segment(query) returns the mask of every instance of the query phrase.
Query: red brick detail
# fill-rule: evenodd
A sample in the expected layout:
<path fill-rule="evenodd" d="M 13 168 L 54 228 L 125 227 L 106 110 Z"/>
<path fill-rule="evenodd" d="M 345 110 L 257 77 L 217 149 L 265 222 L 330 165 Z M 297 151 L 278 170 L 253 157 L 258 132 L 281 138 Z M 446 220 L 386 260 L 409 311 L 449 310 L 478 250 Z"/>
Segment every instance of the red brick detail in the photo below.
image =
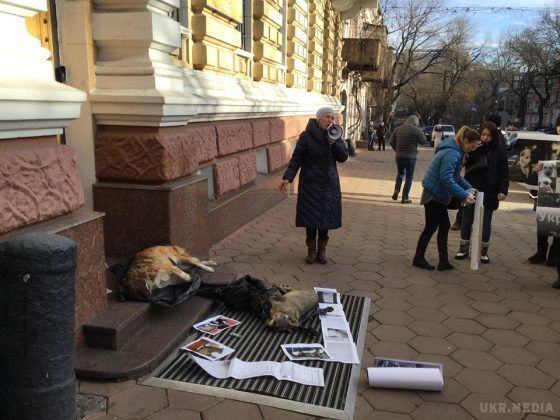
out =
<path fill-rule="evenodd" d="M 240 187 L 239 164 L 239 159 L 237 158 L 227 159 L 213 163 L 215 196 L 219 197 L 228 192 L 236 189 Z"/>
<path fill-rule="evenodd" d="M 269 120 L 270 124 L 270 132 L 271 142 L 276 142 L 281 141 L 285 139 L 287 130 L 286 127 L 286 120 L 282 118 L 273 118 Z"/>
<path fill-rule="evenodd" d="M 4 233 L 9 231 L 71 212 L 81 207 L 84 202 L 83 191 L 79 176 L 76 157 L 73 151 L 68 147 L 56 145 L 34 149 L 20 150 L 7 150 L 0 153 L 0 233 Z"/>
<path fill-rule="evenodd" d="M 224 156 L 241 151 L 251 149 L 253 146 L 253 134 L 252 127 L 250 122 L 224 122 L 216 125 L 217 132 L 218 156 Z"/>
<path fill-rule="evenodd" d="M 214 125 L 210 126 L 198 126 L 194 123 L 191 128 L 190 124 L 186 129 L 186 135 L 196 143 L 192 145 L 198 150 L 198 163 L 210 161 L 215 158 L 218 154 L 216 127 Z"/>
<path fill-rule="evenodd" d="M 262 146 L 270 143 L 271 139 L 270 123 L 268 119 L 260 121 L 254 121 L 250 124 L 252 124 L 253 134 L 253 146 L 256 147 Z"/>
<path fill-rule="evenodd" d="M 267 158 L 268 172 L 270 173 L 278 169 L 283 166 L 283 153 L 281 144 L 277 144 L 267 148 Z"/>
<path fill-rule="evenodd" d="M 282 153 L 282 164 L 284 165 L 288 164 L 291 158 L 292 152 L 291 141 L 285 141 L 281 143 Z"/>
<path fill-rule="evenodd" d="M 256 179 L 257 177 L 256 153 L 252 152 L 252 153 L 242 155 L 238 157 L 239 176 L 240 184 L 244 185 Z"/>
<path fill-rule="evenodd" d="M 121 131 L 109 132 L 102 131 L 97 133 L 95 148 L 96 174 L 99 180 L 104 181 L 166 182 L 184 176 L 190 175 L 198 169 L 198 162 L 202 159 L 201 150 L 201 133 L 193 134 L 185 130 L 179 131 L 160 132 L 145 133 Z M 203 154 L 205 158 L 209 152 L 205 150 Z"/>

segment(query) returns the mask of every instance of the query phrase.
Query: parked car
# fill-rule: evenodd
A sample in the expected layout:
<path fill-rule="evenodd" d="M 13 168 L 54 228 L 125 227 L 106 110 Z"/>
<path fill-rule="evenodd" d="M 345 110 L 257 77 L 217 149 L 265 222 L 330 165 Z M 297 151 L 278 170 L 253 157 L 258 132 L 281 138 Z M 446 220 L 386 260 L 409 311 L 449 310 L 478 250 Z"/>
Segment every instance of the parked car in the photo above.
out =
<path fill-rule="evenodd" d="M 431 144 L 432 133 L 434 128 L 434 126 L 426 126 L 422 128 L 422 130 L 426 138 L 427 143 L 430 144 Z"/>
<path fill-rule="evenodd" d="M 518 153 L 517 148 L 518 133 L 514 132 L 510 134 L 508 143 L 507 144 L 507 150 L 508 162 L 510 165 L 517 160 Z"/>
<path fill-rule="evenodd" d="M 456 133 L 455 132 L 455 128 L 451 125 L 439 125 L 434 128 L 432 135 L 432 145 L 435 147 L 443 140 L 447 137 L 454 137 Z M 441 127 L 441 130 L 438 130 L 437 127 Z"/>

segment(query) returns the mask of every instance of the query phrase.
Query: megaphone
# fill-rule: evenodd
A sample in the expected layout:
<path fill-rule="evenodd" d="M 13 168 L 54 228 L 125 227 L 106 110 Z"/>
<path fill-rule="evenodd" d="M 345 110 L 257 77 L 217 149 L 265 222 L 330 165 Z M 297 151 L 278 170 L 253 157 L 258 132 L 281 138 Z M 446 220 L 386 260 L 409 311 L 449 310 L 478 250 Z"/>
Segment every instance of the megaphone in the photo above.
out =
<path fill-rule="evenodd" d="M 336 124 L 331 124 L 327 129 L 327 135 L 330 140 L 337 140 L 341 138 L 343 133 L 343 130 L 341 126 Z"/>

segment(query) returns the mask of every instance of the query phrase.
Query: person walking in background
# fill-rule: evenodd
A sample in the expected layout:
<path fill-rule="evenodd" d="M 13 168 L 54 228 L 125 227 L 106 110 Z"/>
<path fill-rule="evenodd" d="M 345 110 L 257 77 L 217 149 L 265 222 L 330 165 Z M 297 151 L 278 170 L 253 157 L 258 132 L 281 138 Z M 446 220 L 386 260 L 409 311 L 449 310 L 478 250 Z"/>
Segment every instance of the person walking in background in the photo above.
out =
<path fill-rule="evenodd" d="M 384 152 L 385 150 L 385 128 L 384 121 L 380 121 L 380 122 L 376 129 L 376 133 L 378 141 L 378 150 L 379 152 L 382 148 Z"/>
<path fill-rule="evenodd" d="M 475 190 L 460 174 L 464 156 L 480 144 L 480 136 L 477 131 L 464 126 L 459 131 L 457 138 L 448 138 L 439 144 L 422 183 L 424 188 L 421 199 L 421 203 L 425 210 L 425 226 L 418 240 L 416 251 L 413 261 L 413 265 L 423 269 L 432 270 L 436 268 L 425 260 L 425 254 L 427 247 L 434 233 L 438 230 L 437 243 L 439 257 L 438 272 L 455 268 L 449 263 L 447 246 L 450 223 L 447 209 L 454 199 L 466 204 L 473 204 L 475 200 Z"/>
<path fill-rule="evenodd" d="M 505 146 L 500 137 L 500 133 L 495 123 L 487 122 L 481 128 L 481 146 L 469 154 L 465 168 L 465 179 L 478 191 L 484 192 L 484 207 L 482 239 L 481 263 L 490 263 L 488 254 L 489 242 L 491 234 L 491 225 L 493 212 L 498 208 L 499 202 L 505 200 L 508 193 L 509 182 L 508 161 Z M 469 254 L 469 246 L 474 215 L 474 206 L 463 206 L 462 212 L 461 237 L 459 251 L 454 258 L 460 260 L 467 258 Z"/>
<path fill-rule="evenodd" d="M 341 193 L 339 178 L 337 167 L 337 162 L 342 163 L 348 159 L 348 152 L 344 143 L 341 139 L 332 140 L 327 135 L 327 129 L 335 120 L 335 114 L 333 109 L 329 107 L 318 109 L 315 118 L 310 119 L 304 132 L 301 133 L 290 161 L 279 187 L 281 192 L 287 192 L 287 183 L 292 183 L 297 173 L 300 168 L 296 214 L 296 227 L 306 227 L 306 243 L 308 251 L 306 262 L 312 265 L 316 260 L 322 264 L 327 264 L 326 249 L 329 238 L 328 230 L 340 228 L 342 216 Z"/>
<path fill-rule="evenodd" d="M 368 124 L 368 150 L 373 151 L 374 149 L 374 135 L 375 131 L 374 122 L 370 120 Z"/>
<path fill-rule="evenodd" d="M 434 127 L 434 128 L 432 132 L 432 137 L 431 141 L 434 148 L 436 148 L 443 139 L 443 127 L 439 124 Z"/>
<path fill-rule="evenodd" d="M 391 135 L 390 140 L 390 144 L 396 155 L 397 174 L 392 199 L 396 201 L 399 196 L 403 179 L 405 179 L 401 203 L 408 204 L 412 202 L 409 198 L 409 194 L 412 182 L 418 150 L 417 145 L 426 143 L 426 138 L 419 126 L 419 120 L 417 116 L 413 115 L 408 117 L 404 124 L 396 128 Z"/>

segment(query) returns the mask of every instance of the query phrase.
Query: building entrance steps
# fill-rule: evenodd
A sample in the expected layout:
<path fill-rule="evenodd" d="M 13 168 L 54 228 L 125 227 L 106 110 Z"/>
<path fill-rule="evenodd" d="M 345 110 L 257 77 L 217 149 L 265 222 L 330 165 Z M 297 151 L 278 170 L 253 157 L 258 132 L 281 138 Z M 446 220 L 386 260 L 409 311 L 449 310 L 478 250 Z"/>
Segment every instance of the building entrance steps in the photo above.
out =
<path fill-rule="evenodd" d="M 131 301 L 119 302 L 114 291 L 109 296 L 107 308 L 83 326 L 86 347 L 77 350 L 76 359 L 76 375 L 82 379 L 99 379 L 120 381 L 133 378 L 137 378 L 150 372 L 187 336 L 193 325 L 211 314 L 217 305 L 213 300 L 196 296 L 172 308 L 157 307 L 148 303 Z M 203 282 L 217 284 L 229 284 L 240 277 L 235 269 L 227 264 L 217 266 L 215 273 L 201 272 Z M 116 292 L 116 282 L 113 276 L 109 276 L 109 287 Z"/>

